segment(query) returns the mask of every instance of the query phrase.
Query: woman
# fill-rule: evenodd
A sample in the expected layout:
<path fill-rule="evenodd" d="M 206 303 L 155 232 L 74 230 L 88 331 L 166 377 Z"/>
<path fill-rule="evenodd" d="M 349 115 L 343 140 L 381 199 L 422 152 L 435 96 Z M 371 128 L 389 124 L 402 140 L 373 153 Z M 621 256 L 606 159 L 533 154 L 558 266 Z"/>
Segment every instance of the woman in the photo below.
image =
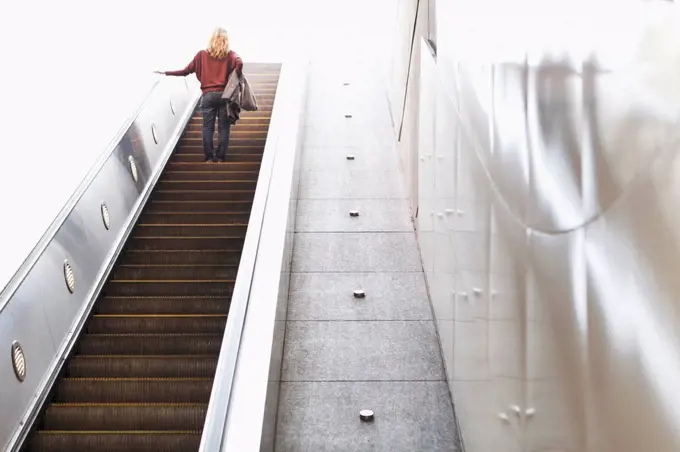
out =
<path fill-rule="evenodd" d="M 230 127 L 226 107 L 226 103 L 221 97 L 230 74 L 234 70 L 241 74 L 243 63 L 240 57 L 234 52 L 229 49 L 229 43 L 227 32 L 222 28 L 217 28 L 211 36 L 208 49 L 199 51 L 187 67 L 182 70 L 175 71 L 157 72 L 169 76 L 184 76 L 195 73 L 201 84 L 202 96 L 200 102 L 200 107 L 203 115 L 202 142 L 206 161 L 224 162 L 229 142 Z M 213 141 L 216 117 L 218 121 L 218 148 L 215 154 Z"/>

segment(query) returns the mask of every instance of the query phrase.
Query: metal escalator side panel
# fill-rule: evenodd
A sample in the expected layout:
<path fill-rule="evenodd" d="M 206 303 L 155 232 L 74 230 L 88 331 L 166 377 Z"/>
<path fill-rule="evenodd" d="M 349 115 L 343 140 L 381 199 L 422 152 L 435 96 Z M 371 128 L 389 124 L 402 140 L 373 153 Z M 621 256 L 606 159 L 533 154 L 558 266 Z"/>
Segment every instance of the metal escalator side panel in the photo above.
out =
<path fill-rule="evenodd" d="M 221 344 L 254 192 L 247 186 L 258 174 L 260 160 L 251 158 L 262 154 L 267 128 L 261 128 L 255 139 L 242 138 L 240 143 L 253 149 L 244 159 L 232 158 L 226 163 L 197 163 L 196 157 L 203 157 L 200 142 L 193 137 L 201 132 L 193 127 L 200 119 L 194 111 L 175 149 L 162 160 L 151 191 L 147 192 L 134 218 L 135 224 L 111 271 L 72 351 L 26 446 L 29 451 L 58 450 L 186 450 L 197 449 Z M 267 113 L 257 116 L 242 116 L 242 122 L 232 129 L 235 137 L 267 118 Z M 276 80 L 261 80 L 250 75 L 253 87 L 275 85 Z"/>
<path fill-rule="evenodd" d="M 0 316 L 0 343 L 19 341 L 25 354 L 26 376 L 22 382 L 17 381 L 8 360 L 0 362 L 0 379 L 5 389 L 0 394 L 0 404 L 3 408 L 0 430 L 0 444 L 6 450 L 18 451 L 63 363 L 63 358 L 69 350 L 127 233 L 154 182 L 154 175 L 164 164 L 163 160 L 173 148 L 188 117 L 182 113 L 190 113 L 197 98 L 196 90 L 184 84 L 169 80 L 157 84 L 129 127 L 100 166 L 96 165 L 91 178 L 86 178 L 73 206 L 64 208 L 65 217 L 7 301 Z M 132 176 L 130 157 L 139 162 L 136 182 Z M 175 114 L 170 110 L 168 100 L 173 99 Z"/>

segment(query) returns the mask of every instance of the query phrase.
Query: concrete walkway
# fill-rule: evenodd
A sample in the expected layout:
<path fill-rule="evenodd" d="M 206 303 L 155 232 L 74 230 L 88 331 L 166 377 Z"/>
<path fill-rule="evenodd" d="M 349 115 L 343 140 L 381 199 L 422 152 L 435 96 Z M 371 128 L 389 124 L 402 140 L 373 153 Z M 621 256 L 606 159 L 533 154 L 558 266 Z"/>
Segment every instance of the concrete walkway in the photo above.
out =
<path fill-rule="evenodd" d="M 364 451 L 409 452 L 459 451 L 450 393 L 447 385 L 417 244 L 393 140 L 384 84 L 375 62 L 367 57 L 355 64 L 351 72 L 337 60 L 313 61 L 311 68 L 294 253 L 277 432 L 277 452 Z M 375 414 L 374 422 L 361 422 L 358 411 L 372 409 Z M 355 299 L 353 290 L 365 289 L 365 299 Z M 359 210 L 359 217 L 350 217 L 349 210 Z"/>

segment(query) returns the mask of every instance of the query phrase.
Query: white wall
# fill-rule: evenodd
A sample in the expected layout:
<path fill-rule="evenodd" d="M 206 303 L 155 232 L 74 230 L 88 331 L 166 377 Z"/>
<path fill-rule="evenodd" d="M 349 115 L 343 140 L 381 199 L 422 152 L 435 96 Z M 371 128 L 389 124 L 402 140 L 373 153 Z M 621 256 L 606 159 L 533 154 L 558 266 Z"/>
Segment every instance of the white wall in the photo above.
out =
<path fill-rule="evenodd" d="M 405 174 L 409 195 L 410 206 L 414 216 L 418 210 L 418 184 L 417 175 L 419 162 L 417 154 L 418 144 L 418 110 L 417 106 L 420 96 L 420 51 L 430 52 L 428 49 L 421 49 L 421 37 L 427 37 L 429 33 L 429 0 L 399 0 L 395 24 L 394 37 L 392 42 L 393 56 L 390 66 L 390 75 L 388 96 L 395 134 L 397 138 L 397 150 L 399 154 L 400 162 Z"/>
<path fill-rule="evenodd" d="M 678 399 L 672 375 L 678 373 L 677 345 L 678 317 L 667 313 L 677 311 L 680 288 L 675 270 L 679 265 L 677 165 L 678 158 L 680 11 L 660 2 L 542 2 L 519 1 L 509 4 L 484 0 L 438 0 L 438 53 L 436 61 L 423 52 L 419 75 L 420 103 L 407 104 L 407 113 L 417 117 L 417 141 L 407 149 L 418 154 L 418 166 L 410 176 L 418 182 L 418 240 L 461 432 L 467 452 L 594 451 L 679 450 L 677 411 L 669 401 Z M 592 72 L 578 65 L 590 46 L 602 65 Z M 569 55 L 568 64 L 545 58 L 555 55 Z M 550 160 L 564 162 L 572 158 L 577 164 L 547 165 Z M 525 53 L 535 63 L 523 65 Z"/>
<path fill-rule="evenodd" d="M 0 72 L 2 76 L 0 87 L 0 163 L 0 248 L 4 255 L 0 262 L 0 288 L 4 286 L 15 272 L 154 81 L 153 69 L 179 69 L 185 66 L 197 50 L 204 47 L 214 25 L 226 26 L 230 31 L 233 48 L 247 60 L 273 60 L 300 48 L 314 51 L 316 41 L 307 37 L 322 34 L 344 39 L 365 39 L 368 45 L 384 48 L 385 26 L 378 26 L 374 37 L 384 40 L 372 44 L 370 36 L 350 36 L 352 31 L 395 11 L 390 0 L 360 6 L 358 1 L 331 3 L 306 0 L 284 1 L 240 1 L 196 0 L 184 3 L 157 0 L 104 2 L 69 0 L 55 2 L 42 0 L 19 2 L 0 7 Z M 352 63 L 351 55 L 335 54 L 336 58 L 347 58 L 348 64 Z"/>

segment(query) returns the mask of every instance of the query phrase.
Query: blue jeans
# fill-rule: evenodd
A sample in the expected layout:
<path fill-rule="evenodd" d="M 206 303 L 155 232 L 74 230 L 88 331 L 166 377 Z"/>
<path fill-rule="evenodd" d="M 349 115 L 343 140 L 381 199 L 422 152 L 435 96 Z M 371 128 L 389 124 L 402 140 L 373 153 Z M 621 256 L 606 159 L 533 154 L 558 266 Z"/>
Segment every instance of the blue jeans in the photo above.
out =
<path fill-rule="evenodd" d="M 224 161 L 229 143 L 230 129 L 230 125 L 227 113 L 226 102 L 221 99 L 222 91 L 217 92 L 210 92 L 203 94 L 200 102 L 200 106 L 203 116 L 202 143 L 206 161 Z M 215 128 L 215 120 L 218 119 L 218 144 L 217 151 L 215 154 L 213 140 Z"/>

